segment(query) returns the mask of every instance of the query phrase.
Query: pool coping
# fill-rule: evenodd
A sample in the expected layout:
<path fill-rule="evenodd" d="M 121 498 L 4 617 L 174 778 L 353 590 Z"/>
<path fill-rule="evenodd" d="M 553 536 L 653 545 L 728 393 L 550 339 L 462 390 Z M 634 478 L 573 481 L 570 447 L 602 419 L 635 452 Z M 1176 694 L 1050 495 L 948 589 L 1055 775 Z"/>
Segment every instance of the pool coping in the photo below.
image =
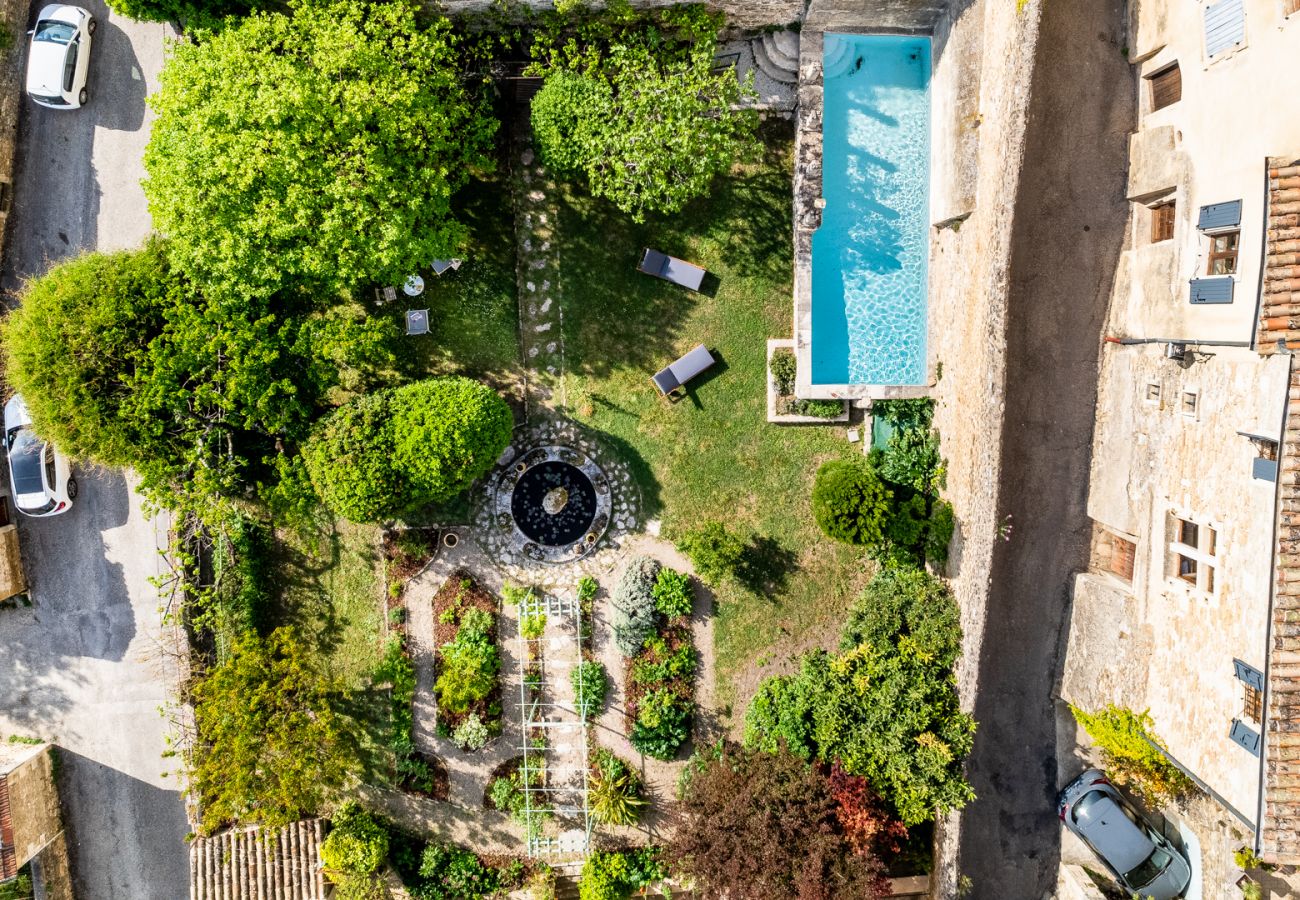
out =
<path fill-rule="evenodd" d="M 795 396 L 805 399 L 834 399 L 857 400 L 926 398 L 937 380 L 931 342 L 927 338 L 926 383 L 917 385 L 815 384 L 811 382 L 812 298 L 812 237 L 822 222 L 823 81 L 822 58 L 826 28 L 804 28 L 800 41 L 800 60 L 793 182 L 793 219 L 794 247 L 793 328 L 797 366 Z M 836 27 L 829 30 L 833 33 L 854 34 L 898 34 L 930 36 L 916 32 Z"/>

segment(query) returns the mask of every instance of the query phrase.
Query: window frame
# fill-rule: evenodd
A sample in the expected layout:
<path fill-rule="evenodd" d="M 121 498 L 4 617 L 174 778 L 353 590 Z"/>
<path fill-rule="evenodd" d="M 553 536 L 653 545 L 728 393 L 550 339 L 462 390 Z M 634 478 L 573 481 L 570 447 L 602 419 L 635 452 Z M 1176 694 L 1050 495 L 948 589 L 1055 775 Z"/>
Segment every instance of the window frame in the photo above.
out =
<path fill-rule="evenodd" d="M 1179 412 L 1183 417 L 1192 421 L 1199 421 L 1201 395 L 1199 389 L 1193 388 L 1188 388 L 1181 391 L 1179 399 Z"/>
<path fill-rule="evenodd" d="M 1177 206 L 1176 199 L 1171 198 L 1149 206 L 1151 217 L 1150 242 L 1154 244 L 1173 240 L 1175 236 Z"/>
<path fill-rule="evenodd" d="M 1207 254 L 1207 264 L 1206 273 L 1207 277 L 1223 277 L 1236 275 L 1240 248 L 1240 228 L 1222 230 L 1206 234 L 1210 242 Z M 1231 250 L 1216 250 L 1217 242 L 1232 238 Z M 1221 260 L 1228 261 L 1230 267 L 1225 267 L 1227 271 L 1216 271 L 1216 263 Z"/>
<path fill-rule="evenodd" d="M 1181 71 L 1178 61 L 1176 60 L 1145 77 L 1150 87 L 1151 112 L 1167 108 L 1181 100 Z M 1177 95 L 1163 103 L 1158 102 L 1170 91 Z M 1169 88 L 1170 76 L 1176 76 L 1177 82 L 1175 87 Z"/>
<path fill-rule="evenodd" d="M 1170 579 L 1208 596 L 1217 595 L 1217 570 L 1220 564 L 1218 553 L 1219 538 L 1217 526 L 1171 511 L 1167 529 Z M 1195 542 L 1191 544 L 1184 542 L 1189 538 Z"/>

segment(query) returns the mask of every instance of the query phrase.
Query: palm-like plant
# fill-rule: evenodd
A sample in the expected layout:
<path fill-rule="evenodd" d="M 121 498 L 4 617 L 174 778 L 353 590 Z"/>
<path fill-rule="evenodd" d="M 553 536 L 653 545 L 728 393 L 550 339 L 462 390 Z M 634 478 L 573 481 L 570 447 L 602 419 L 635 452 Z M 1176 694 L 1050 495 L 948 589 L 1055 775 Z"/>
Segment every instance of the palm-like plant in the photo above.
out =
<path fill-rule="evenodd" d="M 650 802 L 642 797 L 642 783 L 636 772 L 624 761 L 608 751 L 601 750 L 597 754 L 589 788 L 589 798 L 592 815 L 599 823 L 614 825 L 632 825 L 638 820 L 641 809 Z"/>

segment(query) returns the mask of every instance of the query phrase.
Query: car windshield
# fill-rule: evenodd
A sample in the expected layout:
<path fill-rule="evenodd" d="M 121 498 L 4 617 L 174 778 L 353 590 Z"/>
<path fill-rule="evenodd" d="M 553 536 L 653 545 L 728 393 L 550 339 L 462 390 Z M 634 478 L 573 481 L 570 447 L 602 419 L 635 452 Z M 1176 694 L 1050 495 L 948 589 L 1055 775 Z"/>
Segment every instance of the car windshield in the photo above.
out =
<path fill-rule="evenodd" d="M 12 431 L 9 455 L 15 493 L 19 495 L 46 494 L 41 472 L 43 460 L 43 443 L 27 429 L 16 429 L 16 435 Z"/>
<path fill-rule="evenodd" d="M 1172 860 L 1171 854 L 1158 847 L 1143 862 L 1125 875 L 1125 880 L 1131 887 L 1139 888 L 1148 884 L 1156 879 L 1168 866 Z"/>
<path fill-rule="evenodd" d="M 77 31 L 73 25 L 62 22 L 46 20 L 39 23 L 36 28 L 33 40 L 39 42 L 45 42 L 65 44 L 69 43 Z"/>

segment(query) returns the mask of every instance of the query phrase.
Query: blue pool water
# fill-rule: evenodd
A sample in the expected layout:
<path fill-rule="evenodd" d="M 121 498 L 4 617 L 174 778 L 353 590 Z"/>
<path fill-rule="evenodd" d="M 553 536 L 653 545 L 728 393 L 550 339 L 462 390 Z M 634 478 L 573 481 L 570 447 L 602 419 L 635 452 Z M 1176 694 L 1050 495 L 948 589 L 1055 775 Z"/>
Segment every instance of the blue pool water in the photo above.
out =
<path fill-rule="evenodd" d="M 811 382 L 817 384 L 916 385 L 926 382 L 930 46 L 928 37 L 824 34 L 823 195 L 826 201 L 821 225 L 812 240 Z"/>

